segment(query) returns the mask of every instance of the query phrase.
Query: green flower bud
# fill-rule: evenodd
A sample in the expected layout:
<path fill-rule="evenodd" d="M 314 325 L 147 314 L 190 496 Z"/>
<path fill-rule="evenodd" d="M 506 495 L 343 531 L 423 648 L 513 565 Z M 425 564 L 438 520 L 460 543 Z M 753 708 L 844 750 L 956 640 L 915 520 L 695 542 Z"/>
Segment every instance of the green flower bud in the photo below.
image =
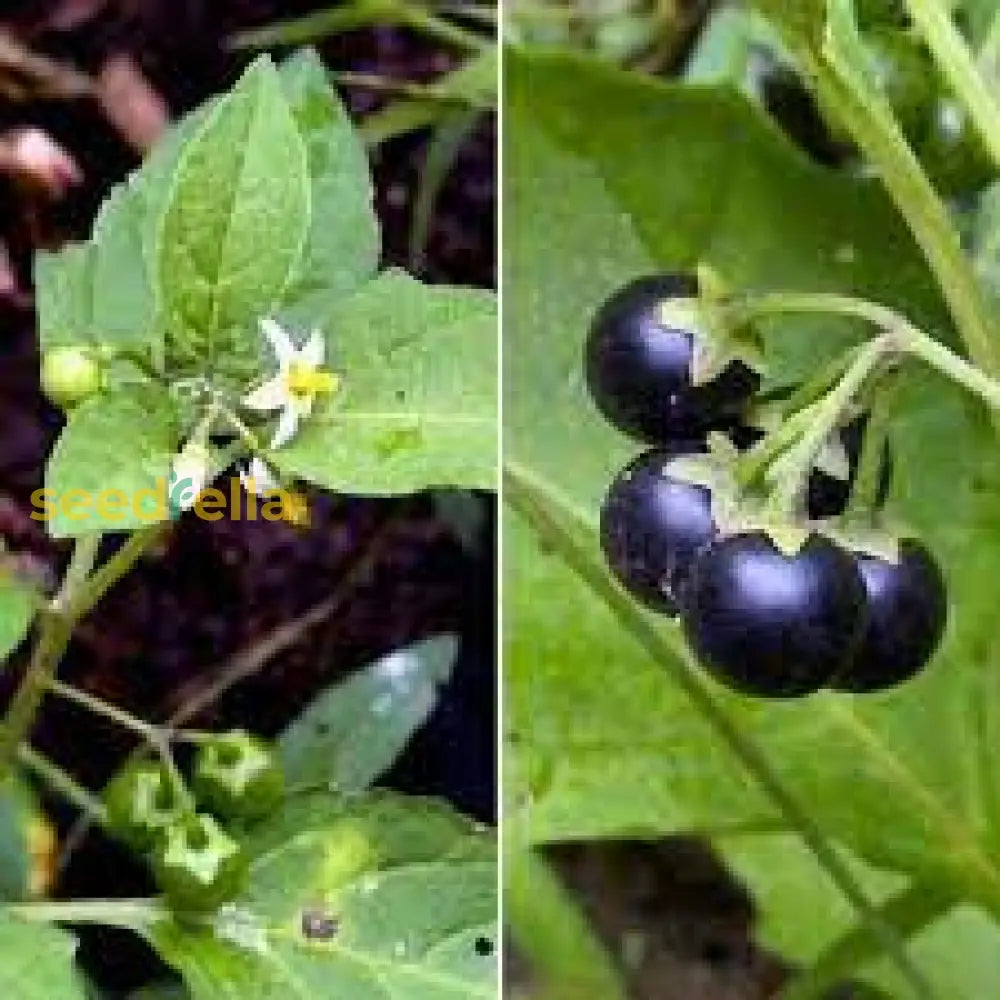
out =
<path fill-rule="evenodd" d="M 102 366 L 88 349 L 67 346 L 54 348 L 43 355 L 41 366 L 41 383 L 43 391 L 53 402 L 65 410 L 70 409 L 97 393 L 103 388 L 104 374 Z"/>

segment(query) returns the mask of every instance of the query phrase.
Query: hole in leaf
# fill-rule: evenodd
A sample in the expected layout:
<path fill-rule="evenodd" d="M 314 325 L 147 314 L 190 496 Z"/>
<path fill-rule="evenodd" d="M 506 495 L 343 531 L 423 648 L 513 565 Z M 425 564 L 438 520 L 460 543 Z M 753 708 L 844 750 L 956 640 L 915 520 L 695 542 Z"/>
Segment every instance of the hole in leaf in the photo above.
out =
<path fill-rule="evenodd" d="M 323 911 L 312 909 L 303 911 L 301 922 L 302 933 L 308 940 L 330 941 L 336 936 L 340 928 L 340 922 L 338 918 Z"/>
<path fill-rule="evenodd" d="M 494 950 L 494 942 L 485 936 L 481 936 L 476 939 L 474 946 L 476 954 L 482 957 L 487 957 L 492 955 Z"/>

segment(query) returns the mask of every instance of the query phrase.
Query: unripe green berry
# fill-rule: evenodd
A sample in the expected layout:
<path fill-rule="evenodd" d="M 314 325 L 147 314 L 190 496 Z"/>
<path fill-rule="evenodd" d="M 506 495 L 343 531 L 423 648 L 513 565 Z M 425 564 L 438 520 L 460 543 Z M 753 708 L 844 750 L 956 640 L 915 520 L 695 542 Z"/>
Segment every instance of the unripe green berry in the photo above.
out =
<path fill-rule="evenodd" d="M 242 731 L 234 731 L 216 736 L 201 747 L 195 763 L 192 784 L 196 797 L 211 812 L 223 818 L 250 821 L 268 816 L 281 803 L 285 788 L 284 775 L 273 749 L 264 740 Z"/>
<path fill-rule="evenodd" d="M 248 864 L 240 845 L 210 816 L 198 814 L 185 817 L 168 829 L 156 852 L 153 862 L 157 883 L 174 911 L 179 914 L 208 913 L 237 896 L 243 887 Z"/>
<path fill-rule="evenodd" d="M 111 781 L 104 792 L 108 828 L 116 837 L 139 853 L 147 852 L 155 847 L 168 828 L 176 824 L 187 813 L 188 805 L 164 766 L 158 762 L 138 762 L 126 765 Z"/>
<path fill-rule="evenodd" d="M 67 346 L 50 349 L 43 356 L 41 366 L 41 383 L 43 391 L 54 403 L 67 411 L 103 389 L 104 375 L 102 366 L 88 349 Z"/>

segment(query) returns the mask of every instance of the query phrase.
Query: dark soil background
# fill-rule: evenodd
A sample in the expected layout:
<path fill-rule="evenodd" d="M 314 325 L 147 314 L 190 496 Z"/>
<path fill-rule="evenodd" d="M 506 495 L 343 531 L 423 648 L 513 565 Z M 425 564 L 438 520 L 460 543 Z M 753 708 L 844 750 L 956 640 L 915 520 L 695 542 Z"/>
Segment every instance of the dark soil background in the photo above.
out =
<path fill-rule="evenodd" d="M 165 545 L 113 590 L 80 629 L 60 676 L 146 718 L 162 719 L 196 699 L 281 626 L 290 638 L 245 679 L 208 704 L 194 720 L 201 728 L 239 726 L 273 734 L 321 689 L 384 653 L 425 636 L 449 630 L 461 635 L 460 662 L 434 716 L 387 779 L 398 790 L 444 796 L 485 822 L 495 819 L 495 503 L 487 495 L 472 499 L 473 538 L 451 526 L 430 496 L 378 501 L 314 494 L 310 528 L 263 522 L 210 524 L 188 517 Z M 165 106 L 175 116 L 232 83 L 250 56 L 227 50 L 230 33 L 325 5 L 299 0 L 9 0 L 0 7 L 0 144 L 10 139 L 10 165 L 0 161 L 0 346 L 0 538 L 25 571 L 52 582 L 66 554 L 28 517 L 30 492 L 42 485 L 44 461 L 62 420 L 39 392 L 37 341 L 30 282 L 32 251 L 86 236 L 101 198 L 140 161 L 142 140 L 157 132 Z M 495 281 L 495 124 L 486 116 L 465 145 L 438 201 L 422 278 L 491 287 Z M 319 46 L 330 67 L 417 81 L 431 78 L 452 66 L 456 55 L 404 31 L 383 28 L 349 33 Z M 35 744 L 93 789 L 100 788 L 131 744 L 121 732 L 50 698 L 35 735 Z M 386 262 L 406 266 L 411 203 L 428 136 L 424 133 L 389 141 L 373 152 Z M 55 894 L 79 897 L 146 892 L 145 874 L 111 844 L 91 834 L 58 877 Z M 155 968 L 150 955 L 124 935 L 87 932 L 82 959 L 112 996 L 142 984 Z M 40 129 L 54 144 L 40 159 L 18 154 L 25 129 Z M 378 103 L 370 92 L 349 89 L 343 93 L 360 118 Z M 57 825 L 65 833 L 75 817 L 52 802 Z M 94 97 L 87 81 L 117 79 Z M 334 596 L 335 607 L 307 614 Z"/>

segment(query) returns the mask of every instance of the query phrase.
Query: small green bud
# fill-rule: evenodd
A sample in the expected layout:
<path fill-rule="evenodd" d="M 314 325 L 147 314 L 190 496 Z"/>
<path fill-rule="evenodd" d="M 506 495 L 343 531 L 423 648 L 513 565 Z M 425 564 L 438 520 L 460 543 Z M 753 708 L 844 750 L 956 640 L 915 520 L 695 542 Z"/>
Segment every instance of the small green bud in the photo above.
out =
<path fill-rule="evenodd" d="M 88 349 L 67 346 L 52 349 L 43 355 L 41 366 L 41 383 L 43 391 L 52 401 L 67 411 L 103 389 L 104 373 L 102 366 Z"/>

